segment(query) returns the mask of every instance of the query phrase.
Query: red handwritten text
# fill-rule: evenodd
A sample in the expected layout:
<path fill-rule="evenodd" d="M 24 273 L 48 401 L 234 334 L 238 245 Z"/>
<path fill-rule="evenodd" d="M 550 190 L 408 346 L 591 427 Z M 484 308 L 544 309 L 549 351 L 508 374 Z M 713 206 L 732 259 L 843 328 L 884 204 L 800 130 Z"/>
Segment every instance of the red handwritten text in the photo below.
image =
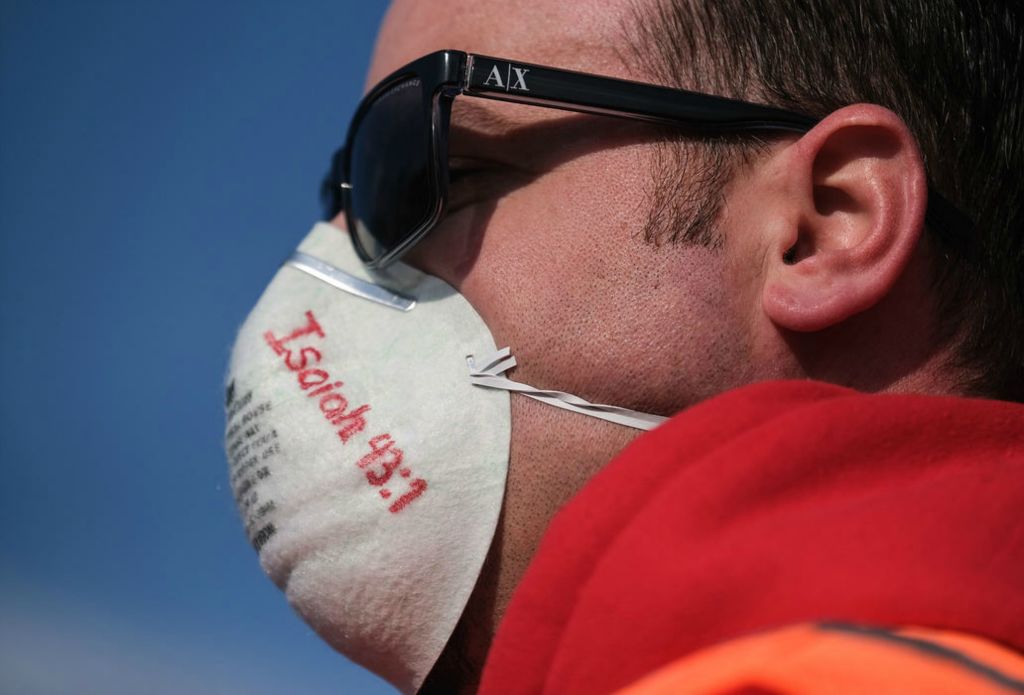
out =
<path fill-rule="evenodd" d="M 325 339 L 326 335 L 311 311 L 305 311 L 306 323 L 285 336 L 278 339 L 270 330 L 264 333 L 265 342 L 283 361 L 285 367 L 296 375 L 297 386 L 311 399 L 315 399 L 322 417 L 334 428 L 342 445 L 347 444 L 355 434 L 367 428 L 366 414 L 371 411 L 371 405 L 365 404 L 353 407 L 342 391 L 343 381 L 334 381 L 329 372 L 319 366 L 323 357 L 321 350 L 307 343 L 319 339 Z M 378 495 L 387 501 L 393 493 L 386 487 L 396 469 L 401 478 L 408 480 L 409 489 L 388 506 L 391 513 L 399 513 L 427 489 L 427 481 L 417 478 L 412 479 L 412 470 L 403 464 L 404 454 L 389 433 L 373 436 L 369 442 L 370 451 L 358 459 L 358 467 L 364 470 L 368 484 L 379 488 Z"/>

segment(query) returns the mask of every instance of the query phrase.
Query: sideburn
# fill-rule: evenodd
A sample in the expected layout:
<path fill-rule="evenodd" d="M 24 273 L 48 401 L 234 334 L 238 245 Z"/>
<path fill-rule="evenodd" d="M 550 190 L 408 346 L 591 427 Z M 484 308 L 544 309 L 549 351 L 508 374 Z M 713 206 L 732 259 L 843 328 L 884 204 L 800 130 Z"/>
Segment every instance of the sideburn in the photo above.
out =
<path fill-rule="evenodd" d="M 742 141 L 729 137 L 712 137 L 680 133 L 679 129 L 665 128 L 661 139 L 655 144 L 651 169 L 651 182 L 645 196 L 647 215 L 643 230 L 643 240 L 656 246 L 667 244 L 697 245 L 716 250 L 721 248 L 723 239 L 717 223 L 725 201 L 725 190 L 739 166 L 748 163 L 759 147 L 747 138 Z"/>

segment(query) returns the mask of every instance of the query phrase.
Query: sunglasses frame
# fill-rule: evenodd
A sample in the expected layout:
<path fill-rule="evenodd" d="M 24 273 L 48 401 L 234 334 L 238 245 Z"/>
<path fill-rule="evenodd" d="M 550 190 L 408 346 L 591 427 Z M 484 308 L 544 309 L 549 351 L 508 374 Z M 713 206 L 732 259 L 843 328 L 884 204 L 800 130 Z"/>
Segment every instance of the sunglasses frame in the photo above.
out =
<path fill-rule="evenodd" d="M 452 105 L 456 96 L 462 95 L 649 122 L 686 128 L 706 134 L 724 134 L 764 131 L 806 133 L 820 120 L 811 116 L 764 105 L 690 91 L 444 49 L 427 55 L 391 73 L 365 95 L 351 120 L 344 146 L 337 152 L 323 189 L 330 199 L 332 216 L 343 209 L 349 230 L 357 229 L 351 213 L 351 152 L 362 121 L 377 100 L 403 81 L 420 80 L 424 113 L 431 120 L 428 165 L 432 203 L 426 218 L 394 247 L 375 258 L 362 247 L 356 233 L 349 233 L 358 255 L 369 269 L 381 269 L 392 263 L 428 234 L 444 217 L 448 192 L 448 140 Z M 964 237 L 963 229 L 974 225 L 969 218 L 944 199 L 929 183 L 927 223 L 948 240 Z"/>

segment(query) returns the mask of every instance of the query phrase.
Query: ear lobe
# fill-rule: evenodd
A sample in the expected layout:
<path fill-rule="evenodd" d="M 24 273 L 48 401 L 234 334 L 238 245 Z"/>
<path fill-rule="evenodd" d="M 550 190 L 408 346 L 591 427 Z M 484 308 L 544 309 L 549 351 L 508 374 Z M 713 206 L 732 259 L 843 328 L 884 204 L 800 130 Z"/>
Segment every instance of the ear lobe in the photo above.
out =
<path fill-rule="evenodd" d="M 776 239 L 771 240 L 762 298 L 765 313 L 779 326 L 793 331 L 816 331 L 835 325 L 877 304 L 892 288 L 905 268 L 920 237 L 927 203 L 927 184 L 922 157 L 911 132 L 897 115 L 879 106 L 859 104 L 833 112 L 786 150 L 782 175 L 788 195 L 780 211 L 789 222 L 776 228 Z"/>

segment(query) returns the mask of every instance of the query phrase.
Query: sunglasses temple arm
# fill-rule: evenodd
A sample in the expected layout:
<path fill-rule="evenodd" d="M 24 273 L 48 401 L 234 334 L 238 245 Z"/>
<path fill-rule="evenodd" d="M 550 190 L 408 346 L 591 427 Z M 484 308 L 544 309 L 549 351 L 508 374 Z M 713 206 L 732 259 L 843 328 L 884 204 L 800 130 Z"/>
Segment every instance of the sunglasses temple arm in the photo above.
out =
<path fill-rule="evenodd" d="M 461 92 L 468 95 L 520 103 L 530 103 L 580 112 L 626 117 L 679 126 L 691 125 L 703 131 L 783 130 L 806 133 L 817 121 L 812 117 L 772 107 L 676 89 L 522 63 L 514 63 L 501 59 L 468 54 Z"/>

